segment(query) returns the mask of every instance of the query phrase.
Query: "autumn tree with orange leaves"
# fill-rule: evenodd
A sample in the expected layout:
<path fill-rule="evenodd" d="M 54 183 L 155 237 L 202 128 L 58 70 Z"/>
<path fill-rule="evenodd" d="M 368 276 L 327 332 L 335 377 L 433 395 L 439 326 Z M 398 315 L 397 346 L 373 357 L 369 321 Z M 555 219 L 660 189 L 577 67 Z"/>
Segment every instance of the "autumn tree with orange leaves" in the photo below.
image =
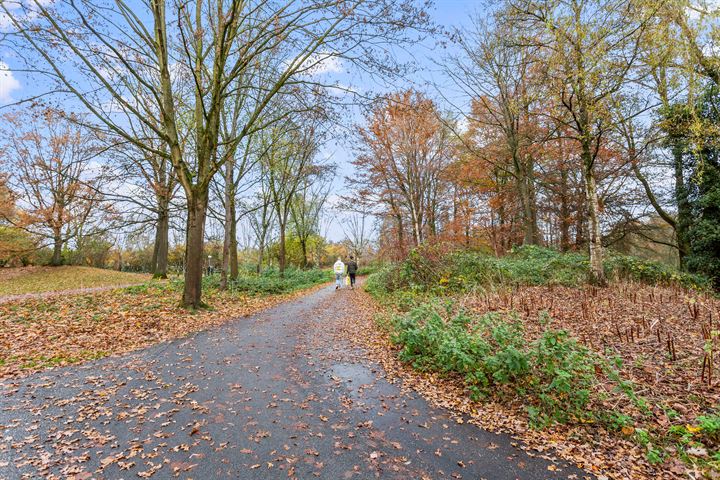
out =
<path fill-rule="evenodd" d="M 33 111 L 20 114 L 6 114 L 3 118 L 6 127 L 2 133 L 5 140 L 0 152 L 4 160 L 10 167 L 9 185 L 16 192 L 17 212 L 12 216 L 4 214 L 4 219 L 16 227 L 26 231 L 52 247 L 51 265 L 55 266 L 63 264 L 63 249 L 69 241 L 85 238 L 103 233 L 112 225 L 112 212 L 103 202 L 100 186 L 104 179 L 97 160 L 104 150 L 91 133 L 64 118 L 63 113 L 50 109 L 37 112 Z"/>
<path fill-rule="evenodd" d="M 418 246 L 438 235 L 444 221 L 441 212 L 449 187 L 443 175 L 451 160 L 452 142 L 451 133 L 443 121 L 434 103 L 422 94 L 413 89 L 395 94 L 379 101 L 369 114 L 367 127 L 360 129 L 359 153 L 353 162 L 358 173 L 348 181 L 356 192 L 355 201 L 371 206 L 380 213 L 393 233 L 396 250 L 403 253 L 408 245 Z"/>
<path fill-rule="evenodd" d="M 481 162 L 487 164 L 498 173 L 498 183 L 506 197 L 501 206 L 516 218 L 522 231 L 521 244 L 543 244 L 542 234 L 538 226 L 537 198 L 535 177 L 537 160 L 534 147 L 539 143 L 538 120 L 535 109 L 541 107 L 540 97 L 542 92 L 533 82 L 537 80 L 537 67 L 533 61 L 531 49 L 512 48 L 512 38 L 517 36 L 518 27 L 502 20 L 502 15 L 497 15 L 497 21 L 502 27 L 492 28 L 485 19 L 475 19 L 472 27 L 457 35 L 461 53 L 451 58 L 446 67 L 446 73 L 471 99 L 470 112 L 465 116 L 470 130 L 459 136 L 464 147 Z M 508 225 L 508 215 L 503 215 L 498 219 L 503 226 Z"/>

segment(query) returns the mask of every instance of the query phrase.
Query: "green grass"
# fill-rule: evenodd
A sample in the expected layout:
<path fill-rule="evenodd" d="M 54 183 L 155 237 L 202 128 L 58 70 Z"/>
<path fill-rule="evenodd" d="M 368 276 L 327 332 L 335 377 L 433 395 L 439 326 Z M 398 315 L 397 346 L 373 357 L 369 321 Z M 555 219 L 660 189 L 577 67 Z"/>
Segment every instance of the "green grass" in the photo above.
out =
<path fill-rule="evenodd" d="M 281 277 L 277 269 L 266 269 L 259 275 L 253 272 L 246 270 L 241 271 L 239 277 L 228 284 L 228 292 L 252 296 L 273 295 L 290 293 L 332 281 L 334 277 L 331 270 L 315 269 L 306 270 L 294 268 L 289 268 L 285 270 L 285 275 Z M 220 274 L 216 274 L 203 277 L 203 292 L 209 292 L 218 291 L 220 283 Z M 129 293 L 144 293 L 156 286 L 144 284 L 127 288 Z M 181 291 L 183 286 L 183 279 L 176 279 L 169 282 L 166 288 L 176 291 Z"/>
<path fill-rule="evenodd" d="M 232 282 L 229 287 L 230 291 L 251 295 L 261 295 L 289 293 L 300 290 L 331 281 L 333 278 L 332 272 L 328 270 L 314 269 L 306 270 L 290 268 L 285 271 L 285 275 L 281 277 L 278 270 L 274 269 L 268 269 L 264 271 L 259 275 L 253 274 L 248 274 L 242 275 L 236 280 Z M 211 276 L 211 281 L 215 283 L 215 278 Z"/>
<path fill-rule="evenodd" d="M 151 276 L 141 274 L 78 266 L 62 266 L 54 267 L 0 268 L 0 296 L 11 295 L 71 290 L 86 288 L 118 286 L 149 281 Z"/>
<path fill-rule="evenodd" d="M 84 361 L 100 359 L 106 357 L 109 353 L 101 350 L 95 351 L 82 350 L 74 354 L 62 354 L 51 356 L 41 355 L 33 357 L 23 358 L 13 358 L 11 357 L 7 360 L 21 360 L 20 369 L 26 369 L 50 368 L 62 365 L 67 365 L 79 363 Z M 6 363 L 6 359 L 0 359 L 0 367 Z"/>

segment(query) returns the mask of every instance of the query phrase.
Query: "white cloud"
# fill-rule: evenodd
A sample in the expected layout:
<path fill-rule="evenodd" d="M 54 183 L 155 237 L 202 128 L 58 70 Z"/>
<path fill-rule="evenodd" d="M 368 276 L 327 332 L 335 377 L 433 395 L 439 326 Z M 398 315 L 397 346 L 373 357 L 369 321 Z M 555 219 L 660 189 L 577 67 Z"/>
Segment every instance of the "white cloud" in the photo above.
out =
<path fill-rule="evenodd" d="M 8 65 L 4 62 L 0 60 L 0 102 L 6 103 L 12 101 L 12 92 L 21 88 L 21 84 L 14 76 Z"/>
<path fill-rule="evenodd" d="M 12 21 L 9 15 L 3 11 L 0 14 L 0 30 L 6 30 L 12 25 Z M 5 6 L 9 11 L 14 13 L 18 9 L 19 5 L 17 2 L 12 2 L 8 1 Z"/>
<path fill-rule="evenodd" d="M 456 128 L 459 133 L 466 133 L 469 129 L 470 123 L 468 117 L 464 115 L 463 115 L 459 117 L 457 121 Z"/>
<path fill-rule="evenodd" d="M 329 52 L 319 52 L 311 55 L 304 63 L 303 68 L 306 69 L 305 73 L 311 75 L 319 75 L 331 73 L 339 73 L 343 71 L 343 64 L 341 58 L 336 54 Z"/>
<path fill-rule="evenodd" d="M 4 7 L 8 10 L 9 14 L 4 11 L 0 12 L 0 31 L 5 31 L 13 29 L 14 25 L 11 16 L 21 23 L 36 19 L 40 14 L 40 7 L 47 8 L 53 5 L 56 0 L 0 0 Z"/>

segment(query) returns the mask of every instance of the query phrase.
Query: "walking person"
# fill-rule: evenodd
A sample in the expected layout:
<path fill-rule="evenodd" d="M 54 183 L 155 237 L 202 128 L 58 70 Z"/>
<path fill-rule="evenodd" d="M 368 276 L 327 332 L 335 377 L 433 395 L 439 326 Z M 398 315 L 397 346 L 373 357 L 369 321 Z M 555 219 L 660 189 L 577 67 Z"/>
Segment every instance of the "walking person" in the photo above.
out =
<path fill-rule="evenodd" d="M 335 274 L 336 284 L 335 290 L 337 290 L 341 287 L 342 283 L 343 276 L 345 272 L 345 265 L 342 260 L 339 256 L 333 267 L 333 270 Z"/>
<path fill-rule="evenodd" d="M 349 262 L 347 264 L 347 272 L 350 279 L 350 286 L 353 290 L 355 285 L 356 279 L 356 274 L 358 269 L 358 265 L 353 256 L 350 256 Z"/>

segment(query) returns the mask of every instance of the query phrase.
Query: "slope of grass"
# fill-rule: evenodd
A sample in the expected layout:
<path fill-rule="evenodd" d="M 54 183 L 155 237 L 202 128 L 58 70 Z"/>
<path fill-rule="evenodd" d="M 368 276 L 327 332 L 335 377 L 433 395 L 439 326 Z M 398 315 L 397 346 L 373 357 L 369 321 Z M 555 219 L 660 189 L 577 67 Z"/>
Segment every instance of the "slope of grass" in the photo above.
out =
<path fill-rule="evenodd" d="M 88 288 L 118 286 L 145 282 L 150 280 L 150 275 L 79 266 L 62 266 L 58 267 L 40 267 L 6 268 L 0 269 L 0 296 L 83 289 Z"/>

